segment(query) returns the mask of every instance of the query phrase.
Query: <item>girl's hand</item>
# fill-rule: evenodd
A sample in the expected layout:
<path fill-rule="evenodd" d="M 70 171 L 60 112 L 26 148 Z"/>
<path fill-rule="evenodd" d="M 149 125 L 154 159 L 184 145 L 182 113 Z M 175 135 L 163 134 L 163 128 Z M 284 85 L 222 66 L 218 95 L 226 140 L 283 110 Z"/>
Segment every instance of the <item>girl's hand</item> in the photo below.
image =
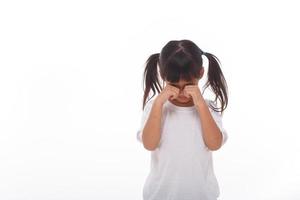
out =
<path fill-rule="evenodd" d="M 167 84 L 166 85 L 157 97 L 156 99 L 162 104 L 164 104 L 167 100 L 171 99 L 172 100 L 177 98 L 179 94 L 179 89 L 171 85 Z"/>
<path fill-rule="evenodd" d="M 184 91 L 185 95 L 189 97 L 192 97 L 194 104 L 195 105 L 201 105 L 199 104 L 205 103 L 205 101 L 198 86 L 199 85 L 187 85 L 186 87 L 185 85 Z"/>

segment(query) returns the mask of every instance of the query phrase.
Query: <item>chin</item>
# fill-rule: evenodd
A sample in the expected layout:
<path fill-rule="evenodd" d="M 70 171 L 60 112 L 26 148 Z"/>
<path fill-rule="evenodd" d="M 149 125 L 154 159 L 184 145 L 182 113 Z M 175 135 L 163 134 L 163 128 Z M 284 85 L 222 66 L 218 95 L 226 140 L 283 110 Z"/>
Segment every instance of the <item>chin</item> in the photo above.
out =
<path fill-rule="evenodd" d="M 177 99 L 175 100 L 181 103 L 187 103 L 191 101 L 191 99 L 186 99 L 188 98 L 184 99 Z"/>

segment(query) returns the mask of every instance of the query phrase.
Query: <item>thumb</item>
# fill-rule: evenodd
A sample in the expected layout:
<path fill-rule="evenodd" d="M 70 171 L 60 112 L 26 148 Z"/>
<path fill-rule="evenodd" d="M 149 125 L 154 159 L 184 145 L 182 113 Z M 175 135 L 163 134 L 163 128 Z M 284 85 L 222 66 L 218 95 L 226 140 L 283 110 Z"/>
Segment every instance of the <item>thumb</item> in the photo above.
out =
<path fill-rule="evenodd" d="M 177 95 L 176 94 L 172 94 L 171 96 L 171 100 L 173 100 L 177 98 Z"/>

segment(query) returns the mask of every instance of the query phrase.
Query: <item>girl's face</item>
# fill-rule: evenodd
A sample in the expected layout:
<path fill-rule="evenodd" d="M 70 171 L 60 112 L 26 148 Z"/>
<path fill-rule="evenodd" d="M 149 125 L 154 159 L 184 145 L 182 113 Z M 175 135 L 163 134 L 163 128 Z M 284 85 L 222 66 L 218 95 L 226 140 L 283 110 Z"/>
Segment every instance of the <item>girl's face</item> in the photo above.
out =
<path fill-rule="evenodd" d="M 175 83 L 171 82 L 169 82 L 167 81 L 166 83 L 173 86 L 174 87 L 178 88 L 180 90 L 179 93 L 178 97 L 175 99 L 174 100 L 174 101 L 178 101 L 177 102 L 185 104 L 186 103 L 190 103 L 192 101 L 192 97 L 188 96 L 190 97 L 185 96 L 183 92 L 185 86 L 188 85 L 196 85 L 198 84 L 198 80 L 194 79 L 196 80 L 190 81 L 180 80 L 180 81 Z"/>

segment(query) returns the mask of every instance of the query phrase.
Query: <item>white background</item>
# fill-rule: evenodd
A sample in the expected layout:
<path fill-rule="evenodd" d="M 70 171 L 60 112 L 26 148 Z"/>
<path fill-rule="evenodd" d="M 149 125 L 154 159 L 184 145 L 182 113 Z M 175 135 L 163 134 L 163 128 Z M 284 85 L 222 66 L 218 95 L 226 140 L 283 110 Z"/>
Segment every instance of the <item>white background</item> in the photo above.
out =
<path fill-rule="evenodd" d="M 97 199 L 116 200 L 123 199 L 142 200 L 142 188 L 150 166 L 150 154 L 136 139 L 136 133 L 141 121 L 143 88 L 142 78 L 145 60 L 152 54 L 160 52 L 162 47 L 170 40 L 191 39 L 203 50 L 214 54 L 220 59 L 229 90 L 229 104 L 223 116 L 223 123 L 229 135 L 227 143 L 213 154 L 215 171 L 221 190 L 220 200 L 300 200 L 300 170 L 299 94 L 299 8 L 296 1 L 153 1 L 59 1 L 1 1 L 0 6 L 0 200 L 66 200 Z"/>

